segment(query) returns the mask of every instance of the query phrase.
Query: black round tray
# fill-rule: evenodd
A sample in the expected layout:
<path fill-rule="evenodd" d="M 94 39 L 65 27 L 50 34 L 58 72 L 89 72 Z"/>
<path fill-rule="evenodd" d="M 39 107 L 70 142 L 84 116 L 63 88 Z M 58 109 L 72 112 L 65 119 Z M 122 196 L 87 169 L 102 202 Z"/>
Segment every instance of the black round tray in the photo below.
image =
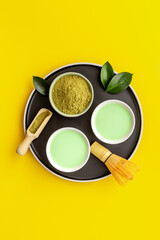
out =
<path fill-rule="evenodd" d="M 89 159 L 86 165 L 81 169 L 75 172 L 68 173 L 62 172 L 52 167 L 47 158 L 46 153 L 46 144 L 48 139 L 53 132 L 60 128 L 65 127 L 74 127 L 82 131 L 88 138 L 91 144 L 95 141 L 97 141 L 114 153 L 128 159 L 134 154 L 137 148 L 141 138 L 143 121 L 142 116 L 142 112 L 140 104 L 138 99 L 133 89 L 129 87 L 121 93 L 114 95 L 109 94 L 105 92 L 102 86 L 100 79 L 100 74 L 101 66 L 96 64 L 88 63 L 76 63 L 74 64 L 67 65 L 57 69 L 52 72 L 45 77 L 46 81 L 50 84 L 58 75 L 67 72 L 77 72 L 82 74 L 88 78 L 92 84 L 94 89 L 94 94 L 95 94 L 93 103 L 90 109 L 83 115 L 79 117 L 74 118 L 70 118 L 64 117 L 55 112 L 51 106 L 48 97 L 40 94 L 34 89 L 31 94 L 26 105 L 24 116 L 24 126 L 25 132 L 28 127 L 37 113 L 41 108 L 46 108 L 53 112 L 53 115 L 44 129 L 40 135 L 39 138 L 34 140 L 30 146 L 30 150 L 38 161 L 48 170 L 52 173 L 58 176 L 68 180 L 75 181 L 82 181 L 80 182 L 99 180 L 104 178 L 110 175 L 109 171 L 103 163 L 99 161 L 96 157 L 91 154 Z M 120 144 L 111 145 L 103 143 L 98 139 L 96 137 L 92 131 L 90 122 L 92 113 L 98 104 L 105 100 L 109 100 L 110 99 L 117 99 L 123 101 L 129 105 L 133 111 L 135 115 L 136 123 L 134 131 L 130 138 L 124 142 Z"/>

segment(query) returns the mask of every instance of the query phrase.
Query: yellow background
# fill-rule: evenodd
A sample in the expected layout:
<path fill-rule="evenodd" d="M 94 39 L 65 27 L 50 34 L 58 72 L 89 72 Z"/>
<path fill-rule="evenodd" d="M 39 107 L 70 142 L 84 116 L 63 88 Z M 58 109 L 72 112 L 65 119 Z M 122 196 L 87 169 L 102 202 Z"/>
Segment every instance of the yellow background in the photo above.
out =
<path fill-rule="evenodd" d="M 86 0 L 77 1 L 31 0 L 26 1 L 22 0 L 6 1 L 1 2 L 0 11 L 0 106 L 1 116 L 0 121 L 1 129 L 0 186 L 0 239 L 6 240 L 51 239 L 138 239 L 159 239 L 159 216 L 160 212 L 159 201 L 160 166 L 159 153 L 159 127 L 160 67 L 160 34 L 159 30 L 160 22 L 160 5 L 158 0 L 131 0 L 100 0 L 96 1 Z M 144 121 L 144 130 L 140 145 L 132 160 L 140 166 L 141 170 L 136 176 L 134 181 L 121 188 L 112 177 L 97 182 L 87 183 L 78 183 L 66 181 L 53 175 L 43 168 L 32 155 L 30 151 L 22 158 L 15 153 L 16 148 L 24 136 L 23 131 L 23 114 L 26 102 L 33 88 L 32 76 L 37 75 L 43 77 L 51 71 L 66 64 L 77 62 L 91 62 L 101 64 L 109 60 L 116 72 L 128 71 L 134 73 L 132 85 L 140 100 L 143 109 Z"/>

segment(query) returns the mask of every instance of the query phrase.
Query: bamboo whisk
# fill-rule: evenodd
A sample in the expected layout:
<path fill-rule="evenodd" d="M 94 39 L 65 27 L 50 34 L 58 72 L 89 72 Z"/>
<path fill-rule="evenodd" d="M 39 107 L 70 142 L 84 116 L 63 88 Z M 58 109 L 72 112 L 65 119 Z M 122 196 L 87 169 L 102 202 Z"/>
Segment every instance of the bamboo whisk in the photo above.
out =
<path fill-rule="evenodd" d="M 91 153 L 94 155 L 104 163 L 115 178 L 120 185 L 123 185 L 128 181 L 133 179 L 133 174 L 139 170 L 139 167 L 134 163 L 123 158 L 119 156 L 114 154 L 97 142 L 94 142 L 91 146 Z"/>

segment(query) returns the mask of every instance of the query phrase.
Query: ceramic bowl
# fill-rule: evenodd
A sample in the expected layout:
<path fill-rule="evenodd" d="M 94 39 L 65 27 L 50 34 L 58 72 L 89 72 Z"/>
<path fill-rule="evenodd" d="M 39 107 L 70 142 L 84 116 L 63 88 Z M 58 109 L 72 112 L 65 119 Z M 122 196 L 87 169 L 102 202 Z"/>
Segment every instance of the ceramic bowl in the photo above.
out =
<path fill-rule="evenodd" d="M 66 128 L 61 128 L 53 133 L 49 138 L 46 145 L 46 154 L 49 161 L 52 166 L 57 169 L 64 172 L 73 172 L 78 170 L 82 168 L 87 162 L 90 156 L 90 144 L 88 139 L 84 133 L 79 130 L 75 128 L 69 127 L 64 127 Z M 70 130 L 78 132 L 82 136 L 85 141 L 87 145 L 87 152 L 86 156 L 84 160 L 80 165 L 73 168 L 65 168 L 61 166 L 56 163 L 51 155 L 50 150 L 50 145 L 52 141 L 53 138 L 59 133 L 63 131 L 65 131 L 66 130 Z M 63 152 L 63 149 L 62 150 Z"/>
<path fill-rule="evenodd" d="M 112 99 L 114 100 L 108 100 L 103 102 L 96 107 L 92 114 L 91 121 L 91 126 L 94 133 L 96 137 L 100 140 L 105 143 L 112 144 L 117 144 L 121 143 L 125 141 L 130 137 L 134 130 L 135 126 L 135 117 L 133 112 L 131 108 L 125 103 L 119 100 L 118 100 Z M 107 139 L 100 135 L 96 128 L 95 123 L 95 118 L 98 111 L 102 106 L 109 104 L 111 104 L 112 103 L 116 103 L 121 105 L 125 108 L 126 108 L 129 113 L 131 117 L 131 125 L 130 129 L 127 134 L 123 137 L 119 139 L 113 140 L 111 140 Z"/>
<path fill-rule="evenodd" d="M 62 74 L 56 77 L 53 81 L 50 86 L 49 93 L 49 100 L 51 105 L 56 112 L 65 117 L 78 117 L 82 115 L 88 111 L 92 104 L 94 97 L 94 91 L 92 85 L 88 79 L 86 77 L 79 73 L 73 72 L 68 72 L 63 74 Z M 62 112 L 56 107 L 52 98 L 52 91 L 55 84 L 61 77 L 67 76 L 70 75 L 74 75 L 82 77 L 87 83 L 89 85 L 91 92 L 92 95 L 90 103 L 88 105 L 84 111 L 78 114 L 67 114 Z"/>

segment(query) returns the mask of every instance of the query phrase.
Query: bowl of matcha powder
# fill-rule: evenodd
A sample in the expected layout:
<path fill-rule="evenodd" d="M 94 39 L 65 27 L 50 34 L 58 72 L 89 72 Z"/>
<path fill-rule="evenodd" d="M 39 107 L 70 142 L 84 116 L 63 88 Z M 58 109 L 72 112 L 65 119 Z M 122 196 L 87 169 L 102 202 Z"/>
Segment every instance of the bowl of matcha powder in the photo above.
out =
<path fill-rule="evenodd" d="M 90 107 L 93 101 L 94 95 L 93 87 L 92 86 L 90 82 L 86 77 L 81 74 L 74 72 L 69 72 L 62 74 L 55 78 L 50 86 L 49 93 L 49 100 L 54 110 L 63 116 L 68 117 L 77 117 L 85 113 Z"/>

